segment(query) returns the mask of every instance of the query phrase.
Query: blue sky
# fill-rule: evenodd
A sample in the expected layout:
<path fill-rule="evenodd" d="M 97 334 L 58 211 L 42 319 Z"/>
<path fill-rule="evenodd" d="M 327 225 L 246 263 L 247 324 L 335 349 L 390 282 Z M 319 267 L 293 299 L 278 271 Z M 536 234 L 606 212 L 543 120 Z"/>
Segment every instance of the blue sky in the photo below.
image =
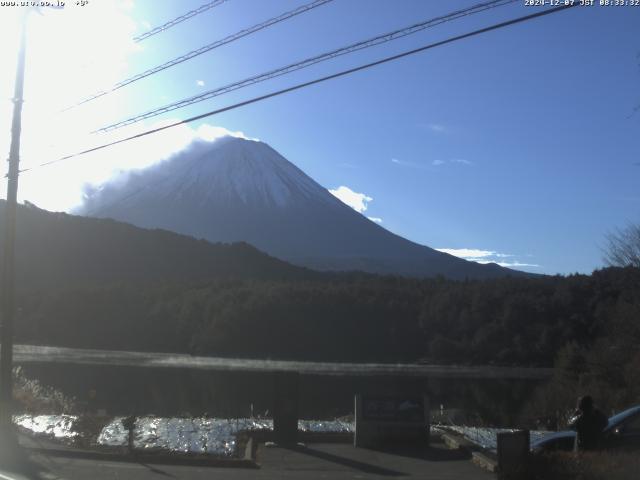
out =
<path fill-rule="evenodd" d="M 640 7 L 594 7 L 581 7 L 457 42 L 346 77 L 242 108 L 201 121 L 264 140 L 329 190 L 343 187 L 367 197 L 365 215 L 382 220 L 383 227 L 419 243 L 484 260 L 497 261 L 541 273 L 587 273 L 602 266 L 600 247 L 606 233 L 631 221 L 640 221 L 640 113 L 634 114 L 634 107 L 640 104 Z M 338 0 L 141 81 L 78 110 L 98 126 L 381 33 L 479 3 L 474 1 Z M 136 73 L 307 2 L 295 0 L 232 0 L 141 43 L 135 48 L 114 38 L 143 32 L 204 3 L 203 1 L 140 0 L 114 3 L 113 28 L 104 27 L 109 53 L 122 46 L 122 56 L 99 62 L 91 51 L 84 53 L 105 71 L 80 81 L 57 71 L 52 53 L 45 54 L 45 38 L 33 33 L 30 65 L 48 65 L 48 76 L 62 78 L 56 99 L 67 101 L 95 90 L 100 80 L 105 84 Z M 168 114 L 166 118 L 181 119 L 326 74 L 538 10 L 517 3 L 445 24 L 390 43 L 324 63 Z M 61 166 L 22 176 L 23 198 L 52 209 L 66 208 L 55 197 L 97 177 L 81 174 L 77 161 L 72 175 Z M 56 25 L 75 14 L 74 24 L 85 23 L 84 41 L 89 42 L 101 17 L 95 12 L 97 0 L 92 0 L 81 10 L 47 13 L 30 24 L 31 33 L 46 23 L 55 32 Z M 118 153 L 121 169 L 136 165 L 136 144 Z M 78 125 L 56 116 L 47 121 L 74 137 Z M 43 77 L 34 66 L 26 84 L 35 92 Z M 73 40 L 56 55 L 72 58 Z M 35 152 L 26 164 L 55 153 Z M 44 119 L 32 105 L 24 116 Z M 35 142 L 36 123 L 24 140 Z M 4 92 L 13 82 L 0 83 L 5 98 Z M 10 110 L 3 108 L 3 126 Z"/>

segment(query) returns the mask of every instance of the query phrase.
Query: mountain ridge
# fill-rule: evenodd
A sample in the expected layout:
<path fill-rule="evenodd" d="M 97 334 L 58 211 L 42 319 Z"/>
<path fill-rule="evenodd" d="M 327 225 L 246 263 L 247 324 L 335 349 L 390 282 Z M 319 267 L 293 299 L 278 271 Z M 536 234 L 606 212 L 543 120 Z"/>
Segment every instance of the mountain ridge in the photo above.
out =
<path fill-rule="evenodd" d="M 351 271 L 360 270 L 371 273 L 430 277 L 440 275 L 455 279 L 474 278 L 493 278 L 506 275 L 525 276 L 530 274 L 504 268 L 494 264 L 485 265 L 467 261 L 413 242 L 383 228 L 340 201 L 266 143 L 226 136 L 214 142 L 197 142 L 184 151 L 147 169 L 128 173 L 125 177 L 89 194 L 84 204 L 74 213 L 102 218 L 112 218 L 146 228 L 161 228 L 215 242 L 244 241 L 269 254 L 293 264 L 321 270 Z"/>
<path fill-rule="evenodd" d="M 19 289 L 52 289 L 126 282 L 195 282 L 219 279 L 270 279 L 289 280 L 316 278 L 318 274 L 310 270 L 292 265 L 268 255 L 245 243 L 225 244 L 214 244 L 169 231 L 157 229 L 149 230 L 113 220 L 81 217 L 58 212 L 49 212 L 28 204 L 18 206 L 16 240 L 16 283 Z M 0 223 L 4 219 L 6 201 L 0 199 Z M 0 249 L 5 241 L 0 234 Z"/>

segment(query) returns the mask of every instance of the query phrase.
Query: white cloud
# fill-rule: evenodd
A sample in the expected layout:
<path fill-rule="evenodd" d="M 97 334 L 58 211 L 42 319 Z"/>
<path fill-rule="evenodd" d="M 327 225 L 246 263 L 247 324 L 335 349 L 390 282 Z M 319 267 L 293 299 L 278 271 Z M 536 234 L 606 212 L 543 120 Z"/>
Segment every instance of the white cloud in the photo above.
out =
<path fill-rule="evenodd" d="M 533 264 L 516 262 L 486 262 L 489 263 L 495 263 L 499 265 L 500 266 L 508 268 L 525 267 L 540 268 L 541 266 L 537 264 Z M 484 262 L 480 262 L 478 263 L 482 263 Z"/>
<path fill-rule="evenodd" d="M 496 252 L 487 250 L 473 249 L 461 248 L 463 249 L 438 248 L 436 250 L 465 259 L 472 258 L 480 258 L 492 256 L 496 254 Z"/>
<path fill-rule="evenodd" d="M 469 160 L 456 158 L 456 159 L 443 160 L 437 159 L 432 161 L 432 165 L 435 166 L 440 166 L 446 164 L 456 164 L 467 165 L 471 165 L 474 163 L 470 161 Z"/>
<path fill-rule="evenodd" d="M 418 169 L 424 168 L 424 165 L 423 165 L 413 162 L 402 160 L 400 160 L 396 158 L 392 158 L 391 161 L 393 163 L 400 166 L 404 166 L 414 168 L 420 168 Z"/>
<path fill-rule="evenodd" d="M 467 165 L 471 165 L 472 163 L 471 161 L 464 159 L 454 159 L 450 160 L 451 163 L 455 163 Z"/>
<path fill-rule="evenodd" d="M 447 129 L 444 125 L 435 123 L 430 123 L 429 125 L 428 123 L 428 128 L 432 131 L 436 133 L 444 133 L 448 130 Z"/>
<path fill-rule="evenodd" d="M 204 124 L 195 129 L 184 124 L 156 134 L 143 137 L 56 164 L 31 170 L 20 176 L 20 201 L 28 200 L 43 208 L 53 210 L 70 211 L 82 203 L 83 195 L 87 188 L 98 186 L 121 174 L 126 171 L 145 168 L 163 160 L 184 149 L 195 140 L 212 142 L 226 135 L 255 140 L 238 131 L 231 131 L 221 127 Z M 118 134 L 121 138 L 144 130 L 174 123 L 176 119 L 168 119 L 152 125 L 140 125 L 128 130 L 125 135 Z M 107 141 L 113 138 L 106 136 L 99 140 Z"/>
<path fill-rule="evenodd" d="M 452 255 L 469 261 L 473 261 L 482 264 L 495 263 L 503 267 L 511 268 L 518 267 L 531 267 L 536 268 L 541 266 L 537 264 L 525 263 L 517 260 L 509 261 L 499 260 L 517 256 L 513 254 L 507 254 L 489 250 L 463 248 L 459 249 L 445 248 L 437 248 L 438 251 Z"/>
<path fill-rule="evenodd" d="M 378 217 L 366 217 L 370 220 L 376 223 L 383 223 L 383 222 L 382 218 Z"/>
<path fill-rule="evenodd" d="M 200 139 L 211 142 L 225 136 L 230 136 L 253 141 L 261 141 L 257 138 L 253 137 L 248 137 L 243 131 L 232 131 L 222 127 L 206 124 L 202 124 L 195 130 L 191 130 L 193 133 L 193 139 Z"/>
<path fill-rule="evenodd" d="M 202 80 L 197 80 L 196 83 L 198 86 L 203 87 L 205 86 L 205 82 Z"/>
<path fill-rule="evenodd" d="M 431 166 L 439 167 L 446 164 L 452 164 L 471 165 L 474 163 L 465 159 L 452 159 L 444 160 L 440 159 L 436 159 L 431 162 Z M 422 169 L 426 168 L 426 165 L 414 162 L 392 158 L 391 162 L 397 165 L 402 166 L 413 168 Z"/>
<path fill-rule="evenodd" d="M 373 198 L 366 195 L 367 194 L 355 192 L 346 186 L 341 186 L 336 189 L 330 190 L 328 191 L 344 203 L 360 213 L 361 213 L 367 210 L 369 202 L 373 201 Z"/>

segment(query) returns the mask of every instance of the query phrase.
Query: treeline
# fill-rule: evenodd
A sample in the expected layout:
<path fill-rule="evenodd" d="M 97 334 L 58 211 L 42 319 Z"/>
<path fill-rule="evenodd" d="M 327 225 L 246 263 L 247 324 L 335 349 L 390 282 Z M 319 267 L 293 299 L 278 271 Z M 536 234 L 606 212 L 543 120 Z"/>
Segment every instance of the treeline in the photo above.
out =
<path fill-rule="evenodd" d="M 366 275 L 334 275 L 321 280 L 280 281 L 272 280 L 221 280 L 188 288 L 181 284 L 144 287 L 137 283 L 60 291 L 23 293 L 20 299 L 18 341 L 80 347 L 171 351 L 210 355 L 308 359 L 334 361 L 423 361 L 439 363 L 551 366 L 558 355 L 570 348 L 584 355 L 621 358 L 615 361 L 624 362 L 628 351 L 638 344 L 638 306 L 640 302 L 640 270 L 611 268 L 584 275 L 457 282 L 441 279 L 420 280 Z"/>
<path fill-rule="evenodd" d="M 594 312 L 594 327 L 590 338 L 578 338 L 563 345 L 555 355 L 555 374 L 552 380 L 538 390 L 525 409 L 523 420 L 534 426 L 530 419 L 544 419 L 548 428 L 564 428 L 573 410 L 578 395 L 591 394 L 599 406 L 607 415 L 640 403 L 640 285 L 637 267 L 599 272 L 595 275 L 608 280 L 599 284 L 602 296 L 599 300 L 593 299 L 589 303 Z M 588 332 L 589 323 L 585 327 Z"/>

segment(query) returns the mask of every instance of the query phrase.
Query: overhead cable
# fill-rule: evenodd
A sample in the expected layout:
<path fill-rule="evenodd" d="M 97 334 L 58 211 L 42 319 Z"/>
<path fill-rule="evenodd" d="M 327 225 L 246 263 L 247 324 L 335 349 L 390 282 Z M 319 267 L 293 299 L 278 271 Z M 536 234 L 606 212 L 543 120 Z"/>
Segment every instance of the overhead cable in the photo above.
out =
<path fill-rule="evenodd" d="M 427 20 L 334 50 L 273 70 L 187 98 L 166 105 L 106 126 L 90 133 L 107 132 L 129 125 L 206 100 L 258 83 L 291 73 L 334 58 L 401 38 L 432 27 L 463 17 L 515 2 L 519 0 L 493 0 Z"/>
<path fill-rule="evenodd" d="M 167 22 L 164 24 L 133 38 L 134 42 L 139 42 L 164 31 L 195 16 L 220 5 L 229 0 L 214 0 L 207 3 L 172 20 Z"/>
<path fill-rule="evenodd" d="M 205 53 L 279 23 L 318 7 L 330 2 L 334 0 L 315 0 L 309 3 L 288 11 L 270 19 L 247 28 L 209 44 L 184 54 L 169 61 L 146 70 L 133 76 L 118 82 L 107 89 L 93 94 L 88 97 L 65 109 L 65 111 L 84 104 L 108 94 L 137 81 L 182 63 Z"/>
<path fill-rule="evenodd" d="M 430 44 L 352 68 L 276 91 L 228 106 L 201 114 L 160 127 L 155 128 L 117 140 L 103 144 L 40 164 L 36 166 L 21 170 L 21 173 L 37 168 L 51 165 L 133 140 L 209 117 L 235 109 L 323 82 L 344 76 L 390 62 L 447 44 L 488 32 L 565 10 L 579 5 L 575 3 L 552 8 L 496 24 Z"/>

